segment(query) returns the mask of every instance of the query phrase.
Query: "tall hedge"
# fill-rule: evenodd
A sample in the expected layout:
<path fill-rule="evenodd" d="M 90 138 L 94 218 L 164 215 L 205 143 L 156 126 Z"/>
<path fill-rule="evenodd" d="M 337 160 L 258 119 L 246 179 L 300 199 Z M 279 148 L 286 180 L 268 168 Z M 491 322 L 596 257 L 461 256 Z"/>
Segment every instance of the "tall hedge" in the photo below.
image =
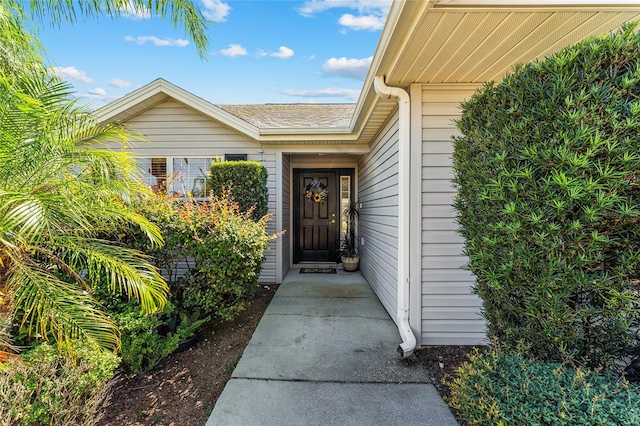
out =
<path fill-rule="evenodd" d="M 268 174 L 266 168 L 262 163 L 253 161 L 228 161 L 219 163 L 212 163 L 211 170 L 210 186 L 213 192 L 217 196 L 222 196 L 223 190 L 231 188 L 231 198 L 238 203 L 241 211 L 245 212 L 256 206 L 251 216 L 253 220 L 258 220 L 268 213 L 268 195 L 267 180 Z"/>
<path fill-rule="evenodd" d="M 455 203 L 470 269 L 477 277 L 476 292 L 482 298 L 489 334 L 498 337 L 504 347 L 525 349 L 540 359 L 553 361 L 569 359 L 587 366 L 612 366 L 614 360 L 639 354 L 640 265 L 640 36 L 635 25 L 629 25 L 616 33 L 586 40 L 545 59 L 516 67 L 500 84 L 488 83 L 462 105 L 462 115 L 457 124 L 462 136 L 455 138 L 454 181 L 458 194 Z"/>

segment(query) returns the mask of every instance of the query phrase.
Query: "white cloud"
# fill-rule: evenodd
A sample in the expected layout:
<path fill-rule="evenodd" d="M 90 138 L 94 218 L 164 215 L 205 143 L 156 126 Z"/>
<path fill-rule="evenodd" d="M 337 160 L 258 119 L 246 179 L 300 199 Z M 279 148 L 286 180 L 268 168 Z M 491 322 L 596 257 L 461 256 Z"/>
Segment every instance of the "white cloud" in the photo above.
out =
<path fill-rule="evenodd" d="M 285 46 L 280 46 L 279 51 L 274 53 L 271 53 L 270 56 L 279 58 L 284 59 L 294 56 L 294 51 L 291 49 Z"/>
<path fill-rule="evenodd" d="M 310 17 L 317 13 L 334 8 L 347 8 L 359 10 L 359 13 L 371 13 L 378 15 L 386 16 L 392 3 L 392 0 L 308 0 L 298 10 L 300 14 L 306 17 Z"/>
<path fill-rule="evenodd" d="M 352 89 L 324 88 L 326 89 L 304 90 L 284 90 L 281 92 L 289 96 L 310 98 L 323 97 L 339 97 L 348 98 L 353 100 L 357 100 L 361 90 Z"/>
<path fill-rule="evenodd" d="M 364 80 L 373 58 L 371 55 L 370 57 L 359 59 L 349 59 L 345 57 L 337 58 L 331 58 L 323 64 L 322 69 L 325 74 L 331 76 L 335 76 L 346 77 L 360 80 Z"/>
<path fill-rule="evenodd" d="M 385 21 L 384 17 L 380 16 L 369 15 L 363 16 L 356 16 L 349 14 L 344 14 L 338 20 L 339 24 L 350 29 L 355 30 L 368 30 L 372 31 L 381 30 L 384 26 Z"/>
<path fill-rule="evenodd" d="M 151 14 L 149 10 L 145 7 L 137 7 L 134 2 L 130 0 L 126 6 L 120 8 L 120 13 L 121 11 L 122 16 L 128 19 L 138 20 L 147 19 L 151 18 Z"/>
<path fill-rule="evenodd" d="M 127 88 L 132 86 L 132 83 L 128 81 L 120 79 L 115 78 L 110 80 L 109 84 L 114 87 L 121 88 Z"/>
<path fill-rule="evenodd" d="M 225 49 L 221 49 L 219 52 L 223 55 L 232 57 L 237 56 L 242 56 L 247 55 L 247 52 L 245 48 L 238 44 L 228 44 L 229 47 Z"/>
<path fill-rule="evenodd" d="M 166 38 L 168 39 L 162 39 L 155 36 L 141 36 L 135 37 L 129 36 L 125 36 L 124 40 L 129 42 L 133 42 L 137 44 L 145 44 L 146 42 L 150 42 L 157 46 L 171 46 L 184 47 L 189 44 L 189 40 Z"/>
<path fill-rule="evenodd" d="M 77 94 L 76 97 L 80 99 L 85 99 L 97 101 L 110 101 L 117 98 L 118 96 L 110 95 L 102 88 L 98 87 L 88 91 L 84 93 Z"/>
<path fill-rule="evenodd" d="M 54 73 L 59 77 L 63 79 L 76 81 L 84 83 L 90 83 L 94 81 L 84 73 L 86 72 L 78 70 L 74 65 L 69 67 L 53 67 Z"/>
<path fill-rule="evenodd" d="M 279 52 L 268 52 L 263 50 L 259 50 L 257 54 L 261 57 L 267 57 L 265 56 L 275 57 L 279 58 L 284 59 L 294 56 L 295 52 L 291 49 L 285 46 L 281 46 L 278 51 Z"/>
<path fill-rule="evenodd" d="M 202 13 L 205 18 L 212 21 L 217 22 L 224 22 L 229 13 L 232 8 L 228 4 L 223 2 L 219 0 L 203 0 L 203 8 Z"/>

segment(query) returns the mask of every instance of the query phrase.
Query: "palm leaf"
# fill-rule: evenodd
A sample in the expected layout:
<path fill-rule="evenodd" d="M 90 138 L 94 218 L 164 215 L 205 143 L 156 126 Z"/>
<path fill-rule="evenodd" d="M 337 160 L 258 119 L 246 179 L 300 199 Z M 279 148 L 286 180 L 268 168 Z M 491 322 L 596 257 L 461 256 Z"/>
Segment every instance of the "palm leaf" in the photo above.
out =
<path fill-rule="evenodd" d="M 139 300 L 143 310 L 148 313 L 152 313 L 164 307 L 169 289 L 165 281 L 154 266 L 150 264 L 148 256 L 136 250 L 115 246 L 110 242 L 83 238 L 64 237 L 56 239 L 56 243 L 60 245 L 60 256 L 72 269 L 86 268 L 89 282 L 94 285 L 106 277 L 109 290 L 113 293 L 125 294 Z"/>
<path fill-rule="evenodd" d="M 70 342 L 79 339 L 84 339 L 94 342 L 102 348 L 112 350 L 119 348 L 120 343 L 118 329 L 105 313 L 99 309 L 92 297 L 85 291 L 72 283 L 63 281 L 51 273 L 30 262 L 13 262 L 11 275 L 6 285 L 13 291 L 13 304 L 20 309 L 21 324 L 30 336 L 46 339 L 52 337 L 61 348 L 65 347 L 69 348 Z"/>

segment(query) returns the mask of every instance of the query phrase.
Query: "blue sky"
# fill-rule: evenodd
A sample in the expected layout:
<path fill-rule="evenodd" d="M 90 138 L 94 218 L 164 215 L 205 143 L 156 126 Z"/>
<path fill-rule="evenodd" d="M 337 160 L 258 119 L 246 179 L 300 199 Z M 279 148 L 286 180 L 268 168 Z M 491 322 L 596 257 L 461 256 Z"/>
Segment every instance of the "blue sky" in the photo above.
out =
<path fill-rule="evenodd" d="M 99 107 L 160 77 L 165 79 L 213 103 L 225 104 L 242 103 L 308 103 L 355 102 L 362 87 L 364 77 L 376 48 L 391 0 L 243 1 L 197 0 L 205 16 L 215 22 L 207 31 L 210 38 L 208 61 L 199 59 L 193 44 L 186 36 L 182 28 L 174 29 L 169 21 L 148 15 L 132 14 L 117 20 L 103 17 L 57 28 L 42 25 L 39 34 L 48 60 L 59 75 L 72 83 L 80 100 Z"/>

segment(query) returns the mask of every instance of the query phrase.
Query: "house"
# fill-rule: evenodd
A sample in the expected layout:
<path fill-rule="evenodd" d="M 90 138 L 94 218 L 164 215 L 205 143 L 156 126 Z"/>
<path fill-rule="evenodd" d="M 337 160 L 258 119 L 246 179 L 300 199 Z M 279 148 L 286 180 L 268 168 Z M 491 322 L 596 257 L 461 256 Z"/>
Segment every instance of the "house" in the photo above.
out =
<path fill-rule="evenodd" d="M 514 64 L 540 58 L 591 35 L 598 35 L 640 18 L 640 8 L 637 2 L 618 0 L 606 4 L 595 1 L 555 0 L 445 0 L 437 1 L 394 1 L 357 104 L 349 105 L 214 105 L 160 78 L 96 111 L 100 119 L 126 122 L 151 140 L 134 148 L 137 154 L 146 160 L 147 178 L 154 179 L 179 171 L 184 175 L 183 188 L 169 189 L 179 193 L 197 185 L 196 177 L 212 158 L 245 158 L 263 161 L 269 172 L 269 208 L 273 215 L 269 232 L 286 231 L 267 252 L 261 282 L 281 282 L 292 266 L 306 262 L 333 262 L 341 231 L 341 206 L 356 199 L 360 206 L 358 237 L 362 272 L 397 325 L 402 338 L 401 353 L 406 356 L 419 346 L 448 344 L 465 345 L 482 343 L 485 339 L 485 325 L 480 315 L 481 301 L 470 291 L 475 277 L 464 269 L 463 240 L 458 234 L 452 202 L 454 194 L 451 179 L 452 135 L 456 134 L 454 120 L 459 114 L 459 104 L 486 81 L 499 80 Z M 326 198 L 317 203 L 304 197 L 311 184 L 326 190 Z"/>

